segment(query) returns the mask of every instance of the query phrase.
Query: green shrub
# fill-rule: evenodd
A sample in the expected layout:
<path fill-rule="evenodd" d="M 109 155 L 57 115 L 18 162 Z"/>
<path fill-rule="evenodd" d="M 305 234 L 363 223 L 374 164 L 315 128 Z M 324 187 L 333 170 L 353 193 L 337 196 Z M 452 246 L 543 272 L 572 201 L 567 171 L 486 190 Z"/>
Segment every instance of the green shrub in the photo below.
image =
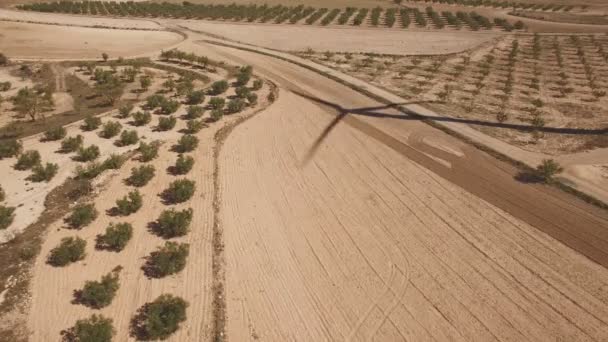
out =
<path fill-rule="evenodd" d="M 252 87 L 253 90 L 257 90 L 261 89 L 263 85 L 263 81 L 258 79 L 254 80 Z"/>
<path fill-rule="evenodd" d="M 81 147 L 78 150 L 77 155 L 74 159 L 81 162 L 86 162 L 91 161 L 97 159 L 100 155 L 100 151 L 99 147 L 95 145 L 91 145 L 91 146 L 85 148 Z"/>
<path fill-rule="evenodd" d="M 104 164 L 97 162 L 92 162 L 84 166 L 78 165 L 75 172 L 77 179 L 92 179 L 96 177 L 104 171 L 105 171 Z"/>
<path fill-rule="evenodd" d="M 100 309 L 110 305 L 116 294 L 119 288 L 119 276 L 118 272 L 110 272 L 102 277 L 101 281 L 87 281 L 82 290 L 76 292 L 77 299 L 76 297 L 77 302 L 91 308 Z"/>
<path fill-rule="evenodd" d="M 245 106 L 245 102 L 242 99 L 238 98 L 237 99 L 233 99 L 228 102 L 227 109 L 228 113 L 237 113 L 243 110 Z"/>
<path fill-rule="evenodd" d="M 51 250 L 47 260 L 48 263 L 54 266 L 65 266 L 71 263 L 84 259 L 85 255 L 86 241 L 78 237 L 67 237 L 62 239 L 59 245 Z"/>
<path fill-rule="evenodd" d="M 146 125 L 151 122 L 152 117 L 150 113 L 151 112 L 145 111 L 143 112 L 139 111 L 132 114 L 133 120 L 132 124 L 135 126 L 142 126 Z"/>
<path fill-rule="evenodd" d="M 186 310 L 188 303 L 180 297 L 176 297 L 169 294 L 165 294 L 160 296 L 154 301 L 143 306 L 133 318 L 131 322 L 131 328 L 133 332 L 139 340 L 162 340 L 166 339 L 179 329 L 180 324 L 186 320 Z"/>
<path fill-rule="evenodd" d="M 9 207 L 1 205 L 0 206 L 0 230 L 3 230 L 9 227 L 12 223 L 14 219 L 14 214 L 15 208 L 13 207 Z"/>
<path fill-rule="evenodd" d="M 0 145 L 0 159 L 13 157 L 18 155 L 22 150 L 23 149 L 22 144 L 19 140 L 12 139 L 10 140 L 4 140 Z"/>
<path fill-rule="evenodd" d="M 220 121 L 223 116 L 223 111 L 220 109 L 214 109 L 211 113 L 211 119 L 215 122 Z"/>
<path fill-rule="evenodd" d="M 34 182 L 48 182 L 53 179 L 57 172 L 59 168 L 58 164 L 50 163 L 46 163 L 44 166 L 40 164 L 35 165 L 32 169 L 32 174 L 27 179 Z"/>
<path fill-rule="evenodd" d="M 119 113 L 118 117 L 124 119 L 128 118 L 131 112 L 134 108 L 133 104 L 128 104 L 121 106 L 119 109 Z"/>
<path fill-rule="evenodd" d="M 200 104 L 205 101 L 205 96 L 203 91 L 199 90 L 200 91 L 194 91 L 189 94 L 187 98 L 187 100 L 188 104 L 197 105 L 195 104 Z"/>
<path fill-rule="evenodd" d="M 11 82 L 7 81 L 5 82 L 0 82 L 0 92 L 4 92 L 10 90 L 12 86 Z"/>
<path fill-rule="evenodd" d="M 6 195 L 4 190 L 0 185 L 0 202 L 2 202 L 6 199 Z"/>
<path fill-rule="evenodd" d="M 157 95 L 152 95 L 148 97 L 147 96 L 146 103 L 147 101 L 146 105 L 148 109 L 153 109 L 159 107 L 166 99 L 164 96 L 156 94 Z"/>
<path fill-rule="evenodd" d="M 98 216 L 98 212 L 95 208 L 93 204 L 78 204 L 73 210 L 70 216 L 66 218 L 66 222 L 74 229 L 80 229 L 89 224 L 93 222 Z"/>
<path fill-rule="evenodd" d="M 140 161 L 144 162 L 148 162 L 154 159 L 158 156 L 158 152 L 160 144 L 160 142 L 156 141 L 150 143 L 140 142 L 140 144 L 138 150 L 140 154 Z"/>
<path fill-rule="evenodd" d="M 192 209 L 188 209 L 179 211 L 173 209 L 169 210 L 166 210 L 162 212 L 154 227 L 155 232 L 162 237 L 168 239 L 180 236 L 187 234 L 192 220 L 193 213 Z"/>
<path fill-rule="evenodd" d="M 225 105 L 225 99 L 220 97 L 214 97 L 210 99 L 209 105 L 214 109 L 223 109 Z"/>
<path fill-rule="evenodd" d="M 174 146 L 174 150 L 180 153 L 190 152 L 194 150 L 198 146 L 199 140 L 196 136 L 185 134 L 178 141 L 177 145 Z"/>
<path fill-rule="evenodd" d="M 179 109 L 180 105 L 179 101 L 173 100 L 168 100 L 166 99 L 161 103 L 160 107 L 163 114 L 170 114 L 174 113 Z"/>
<path fill-rule="evenodd" d="M 19 155 L 17 162 L 14 166 L 15 170 L 29 170 L 34 166 L 40 164 L 41 160 L 41 157 L 39 152 L 35 150 L 28 150 Z"/>
<path fill-rule="evenodd" d="M 144 186 L 153 178 L 155 174 L 155 170 L 154 166 L 150 165 L 142 165 L 138 167 L 132 168 L 130 177 L 128 178 L 127 183 L 133 186 L 140 187 Z"/>
<path fill-rule="evenodd" d="M 190 134 L 194 134 L 200 131 L 205 125 L 205 123 L 201 120 L 188 120 L 186 126 L 187 124 L 187 133 Z"/>
<path fill-rule="evenodd" d="M 58 127 L 52 128 L 46 131 L 44 135 L 44 140 L 47 141 L 56 141 L 62 139 L 66 136 L 67 132 L 65 128 L 60 126 L 61 127 Z"/>
<path fill-rule="evenodd" d="M 172 116 L 168 116 L 170 117 L 160 117 L 158 123 L 157 129 L 160 131 L 167 131 L 172 130 L 175 126 L 177 122 L 176 118 Z"/>
<path fill-rule="evenodd" d="M 84 131 L 93 131 L 97 129 L 101 124 L 102 122 L 101 118 L 94 116 L 87 116 L 84 120 L 84 122 L 81 128 Z"/>
<path fill-rule="evenodd" d="M 163 196 L 166 201 L 170 203 L 181 203 L 186 201 L 190 199 L 193 195 L 195 191 L 195 182 L 190 180 L 185 179 L 181 179 L 172 182 L 167 189 L 163 192 Z"/>
<path fill-rule="evenodd" d="M 125 146 L 132 145 L 138 142 L 139 138 L 136 130 L 126 131 L 126 130 L 121 133 L 120 137 L 115 143 L 115 145 L 120 146 Z"/>
<path fill-rule="evenodd" d="M 66 331 L 62 332 L 64 336 L 63 341 L 95 342 L 111 342 L 116 332 L 114 328 L 112 319 L 99 315 L 94 314 L 90 318 L 78 320 L 74 326 Z"/>
<path fill-rule="evenodd" d="M 99 135 L 102 137 L 107 139 L 112 138 L 119 134 L 122 129 L 122 125 L 118 122 L 114 121 L 107 121 L 103 126 L 101 131 Z"/>
<path fill-rule="evenodd" d="M 250 105 L 255 105 L 257 103 L 258 99 L 258 95 L 254 93 L 250 93 L 247 97 L 247 101 L 248 101 Z"/>
<path fill-rule="evenodd" d="M 227 91 L 229 87 L 229 85 L 227 81 L 223 80 L 219 81 L 217 81 L 213 83 L 211 87 L 212 93 L 214 95 L 218 95 L 223 93 Z"/>
<path fill-rule="evenodd" d="M 247 85 L 251 78 L 251 74 L 246 72 L 242 72 L 237 75 L 237 79 L 236 84 L 239 86 L 243 86 Z"/>
<path fill-rule="evenodd" d="M 244 86 L 240 86 L 235 89 L 236 96 L 243 99 L 247 98 L 250 93 L 251 95 L 251 93 L 250 89 Z"/>
<path fill-rule="evenodd" d="M 177 159 L 175 166 L 172 168 L 172 172 L 177 175 L 184 175 L 188 173 L 192 168 L 194 164 L 194 158 L 190 156 L 185 156 L 180 154 Z"/>
<path fill-rule="evenodd" d="M 189 253 L 189 245 L 185 243 L 178 243 L 167 241 L 164 246 L 151 253 L 146 262 L 143 268 L 146 276 L 154 278 L 160 278 L 177 273 L 184 269 Z"/>
<path fill-rule="evenodd" d="M 551 182 L 556 175 L 562 173 L 564 169 L 559 163 L 552 159 L 545 159 L 536 169 L 536 174 L 543 182 L 547 183 Z"/>
<path fill-rule="evenodd" d="M 120 223 L 116 224 L 112 223 L 106 228 L 105 234 L 97 236 L 96 243 L 96 249 L 103 249 L 118 252 L 122 251 L 132 237 L 133 233 L 133 226 L 129 223 Z"/>
<path fill-rule="evenodd" d="M 61 144 L 61 152 L 66 153 L 74 152 L 75 151 L 81 146 L 82 146 L 84 139 L 82 135 L 78 135 L 74 137 L 68 137 L 63 140 Z"/>
<path fill-rule="evenodd" d="M 104 169 L 112 169 L 116 170 L 120 169 L 125 162 L 126 158 L 120 155 L 115 154 L 111 154 L 102 164 Z"/>
<path fill-rule="evenodd" d="M 203 107 L 194 105 L 196 106 L 192 106 L 188 107 L 186 118 L 189 119 L 195 119 L 199 118 L 203 116 L 205 112 L 205 110 Z"/>
<path fill-rule="evenodd" d="M 116 201 L 116 213 L 123 216 L 127 216 L 136 212 L 142 207 L 143 203 L 143 198 L 138 189 L 130 192 L 125 196 L 123 198 Z"/>

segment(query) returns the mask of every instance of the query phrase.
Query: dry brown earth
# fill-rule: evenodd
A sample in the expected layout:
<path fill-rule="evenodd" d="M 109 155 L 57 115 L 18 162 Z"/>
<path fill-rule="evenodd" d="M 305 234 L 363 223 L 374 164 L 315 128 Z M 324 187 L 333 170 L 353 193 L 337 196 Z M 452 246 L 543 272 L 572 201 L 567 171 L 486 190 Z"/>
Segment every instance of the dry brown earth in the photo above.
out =
<path fill-rule="evenodd" d="M 0 45 L 9 57 L 58 59 L 89 58 L 99 57 L 104 52 L 112 56 L 130 57 L 152 52 L 175 44 L 183 38 L 175 33 L 165 32 L 126 30 L 112 30 L 96 28 L 72 27 L 11 22 L 0 22 Z"/>
<path fill-rule="evenodd" d="M 460 52 L 500 36 L 494 33 L 422 32 L 414 32 L 387 30 L 348 28 L 336 28 L 301 26 L 256 25 L 198 21 L 184 21 L 181 25 L 194 30 L 199 30 L 232 40 L 284 51 L 296 51 L 311 48 L 317 51 L 366 52 L 373 52 L 381 54 L 440 54 Z"/>

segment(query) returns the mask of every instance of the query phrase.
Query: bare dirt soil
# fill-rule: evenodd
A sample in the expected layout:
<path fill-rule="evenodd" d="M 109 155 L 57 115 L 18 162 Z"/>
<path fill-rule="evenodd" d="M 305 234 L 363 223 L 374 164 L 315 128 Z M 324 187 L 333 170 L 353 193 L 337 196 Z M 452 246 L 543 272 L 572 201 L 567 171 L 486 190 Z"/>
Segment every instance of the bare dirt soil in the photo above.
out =
<path fill-rule="evenodd" d="M 608 224 L 603 214 L 563 225 L 564 202 L 549 199 L 531 202 L 525 198 L 539 196 L 545 189 L 523 186 L 504 174 L 514 172 L 504 165 L 487 165 L 488 159 L 464 144 L 455 144 L 453 139 L 409 120 L 400 120 L 397 114 L 333 82 L 319 83 L 319 77 L 291 64 L 247 52 L 206 46 L 210 56 L 247 60 L 261 73 L 276 80 L 284 90 L 277 104 L 232 132 L 222 154 L 222 189 L 228 297 L 227 333 L 240 339 L 296 339 L 313 340 L 353 338 L 362 340 L 439 339 L 512 339 L 579 338 L 602 339 L 607 324 L 599 319 L 591 330 L 583 332 L 578 316 L 563 311 L 577 294 L 571 293 L 559 299 L 547 297 L 558 285 L 543 272 L 569 277 L 573 270 L 586 269 L 588 280 L 605 271 L 555 242 L 553 237 L 582 253 L 581 247 L 603 234 L 598 229 L 588 242 L 563 240 L 570 224 L 579 232 Z M 570 277 L 568 288 L 588 297 L 589 293 L 576 277 Z M 593 303 L 606 310 L 606 294 L 597 292 Z M 556 323 L 556 309 L 560 320 L 567 316 L 571 323 Z M 455 188 L 435 174 L 458 184 Z M 485 201 L 507 209 L 508 214 Z M 527 282 L 546 284 L 537 288 Z"/>
<path fill-rule="evenodd" d="M 228 317 L 227 332 L 231 339 L 295 340 L 484 340 L 603 339 L 608 337 L 608 327 L 599 312 L 608 313 L 608 297 L 604 285 L 608 279 L 608 272 L 530 226 L 441 178 L 343 123 L 336 124 L 310 161 L 305 157 L 317 139 L 335 120 L 303 98 L 284 91 L 277 104 L 236 130 L 227 140 L 221 161 L 223 210 L 227 268 Z"/>
<path fill-rule="evenodd" d="M 103 27 L 129 29 L 154 30 L 158 30 L 162 27 L 152 20 L 138 19 L 116 19 L 104 17 L 90 17 L 53 13 L 46 13 L 19 11 L 0 9 L 0 20 L 42 23 L 53 24 L 60 24 L 64 26 Z"/>
<path fill-rule="evenodd" d="M 95 28 L 71 27 L 11 22 L 0 22 L 0 45 L 9 57 L 69 59 L 78 56 L 82 58 L 98 58 L 105 52 L 112 56 L 121 56 L 126 57 L 140 55 L 171 46 L 180 41 L 182 37 L 174 33 L 166 32 L 126 30 L 114 30 Z"/>
<path fill-rule="evenodd" d="M 205 32 L 232 40 L 279 50 L 288 51 L 304 50 L 310 48 L 317 51 L 361 52 L 372 52 L 382 54 L 441 54 L 459 52 L 476 46 L 482 43 L 496 38 L 498 35 L 490 33 L 425 32 L 390 31 L 367 29 L 348 29 L 295 26 L 253 25 L 195 21 L 184 21 L 181 25 L 191 29 Z"/>

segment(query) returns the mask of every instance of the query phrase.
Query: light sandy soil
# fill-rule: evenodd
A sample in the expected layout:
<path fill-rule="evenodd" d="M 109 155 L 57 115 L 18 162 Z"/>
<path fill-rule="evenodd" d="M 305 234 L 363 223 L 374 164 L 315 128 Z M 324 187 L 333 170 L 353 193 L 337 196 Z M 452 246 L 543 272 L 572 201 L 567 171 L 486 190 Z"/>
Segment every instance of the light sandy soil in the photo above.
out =
<path fill-rule="evenodd" d="M 32 22 L 67 25 L 67 26 L 104 27 L 131 29 L 136 29 L 157 30 L 163 28 L 153 21 L 142 19 L 117 19 L 102 17 L 89 17 L 63 14 L 53 13 L 45 13 L 20 11 L 4 9 L 0 9 L 0 20 Z"/>
<path fill-rule="evenodd" d="M 530 226 L 441 178 L 347 125 L 337 124 L 310 162 L 303 164 L 310 147 L 333 118 L 303 98 L 284 91 L 276 105 L 238 128 L 227 140 L 220 163 L 223 204 L 222 217 L 226 244 L 228 307 L 227 332 L 231 339 L 240 341 L 258 338 L 265 340 L 481 340 L 603 340 L 608 338 L 608 325 L 604 318 L 608 312 L 607 271 Z"/>
<path fill-rule="evenodd" d="M 76 27 L 8 22 L 0 22 L 0 45 L 2 49 L 9 57 L 57 59 L 62 58 L 86 58 L 99 57 L 104 52 L 113 57 L 123 56 L 128 57 L 148 53 L 171 46 L 180 41 L 182 37 L 174 33 L 167 32 L 105 29 Z"/>
<path fill-rule="evenodd" d="M 179 21 L 179 24 L 188 28 L 227 38 L 228 39 L 245 43 L 285 51 L 299 51 L 311 48 L 318 51 L 361 52 L 372 52 L 382 54 L 439 54 L 459 52 L 472 48 L 482 43 L 493 39 L 500 35 L 495 33 L 423 32 L 391 31 L 375 29 L 336 28 L 318 27 L 261 25 L 224 23 L 201 21 Z"/>
<path fill-rule="evenodd" d="M 172 176 L 166 171 L 169 166 L 174 165 L 178 154 L 169 150 L 181 135 L 177 132 L 185 126 L 185 120 L 179 120 L 176 129 L 157 137 L 164 142 L 158 157 L 150 163 L 156 167 L 156 176 L 144 187 L 139 189 L 144 198 L 143 208 L 135 214 L 125 217 L 109 217 L 105 211 L 112 208 L 117 200 L 132 190 L 123 183 L 133 166 L 142 165 L 140 161 L 130 160 L 120 170 L 102 176 L 103 186 L 94 203 L 100 214 L 95 222 L 80 231 L 65 229 L 63 222 L 57 222 L 51 226 L 33 271 L 34 277 L 32 289 L 33 294 L 28 325 L 31 332 L 30 341 L 54 341 L 59 339 L 60 331 L 73 325 L 76 320 L 90 316 L 93 311 L 82 305 L 72 304 L 73 291 L 81 288 L 87 280 L 97 280 L 120 264 L 124 268 L 120 274 L 120 290 L 110 306 L 98 311 L 106 316 L 112 318 L 117 332 L 116 341 L 135 340 L 129 336 L 129 322 L 138 308 L 166 292 L 180 296 L 189 302 L 188 319 L 179 331 L 171 336 L 170 341 L 210 340 L 212 325 L 211 259 L 212 248 L 214 169 L 213 149 L 215 132 L 227 123 L 252 113 L 255 109 L 250 109 L 239 114 L 225 117 L 221 122 L 212 124 L 197 134 L 200 142 L 196 151 L 191 154 L 197 157 L 194 167 L 187 176 Z M 156 220 L 161 211 L 170 208 L 162 203 L 158 195 L 173 181 L 182 178 L 195 180 L 197 189 L 192 200 L 172 207 L 177 209 L 192 208 L 194 213 L 190 232 L 187 236 L 171 240 L 189 243 L 191 247 L 186 268 L 177 275 L 160 279 L 148 279 L 140 269 L 144 262 L 144 258 L 162 244 L 164 240 L 149 231 L 148 224 Z M 49 251 L 58 244 L 62 237 L 78 235 L 87 241 L 87 256 L 84 261 L 62 268 L 56 268 L 44 263 Z M 102 234 L 110 222 L 131 222 L 135 233 L 126 248 L 119 253 L 94 250 L 96 235 Z M 260 92 L 260 106 L 264 105 L 268 90 L 266 86 Z M 186 112 L 183 106 L 174 116 L 179 117 Z M 227 95 L 234 94 L 233 88 Z M 153 124 L 158 119 L 155 114 Z"/>
<path fill-rule="evenodd" d="M 0 104 L 0 127 L 2 127 L 14 119 L 14 113 L 12 110 L 13 105 L 8 99 L 16 95 L 19 89 L 26 87 L 31 87 L 35 84 L 28 78 L 23 79 L 19 77 L 13 75 L 10 73 L 17 68 L 9 67 L 2 67 L 0 70 L 0 82 L 11 82 L 11 89 L 4 92 L 0 92 L 0 97 L 1 95 L 3 100 Z"/>
<path fill-rule="evenodd" d="M 22 140 L 24 150 L 38 150 L 42 158 L 43 163 L 50 162 L 58 164 L 59 168 L 57 175 L 48 183 L 36 183 L 25 180 L 32 172 L 15 170 L 13 166 L 16 162 L 15 158 L 8 158 L 0 160 L 0 174 L 3 175 L 2 186 L 5 190 L 7 198 L 7 205 L 16 207 L 15 220 L 9 228 L 0 232 L 0 244 L 9 240 L 32 223 L 36 221 L 44 209 L 44 199 L 51 190 L 64 182 L 66 178 L 72 176 L 77 165 L 85 165 L 82 163 L 73 161 L 74 153 L 64 154 L 56 152 L 60 149 L 61 141 L 53 142 L 40 142 L 42 135 L 37 135 Z M 137 148 L 137 145 L 122 147 L 116 147 L 113 143 L 118 138 L 105 139 L 98 136 L 98 131 L 84 132 L 80 129 L 81 122 L 76 122 L 67 127 L 68 136 L 83 135 L 85 147 L 94 144 L 99 146 L 101 154 L 98 160 L 102 160 L 112 153 L 123 153 Z M 139 135 L 147 137 L 142 141 L 149 141 L 166 138 L 167 133 L 161 132 L 153 132 L 151 127 L 138 127 Z M 120 121 L 123 125 L 123 129 L 135 129 L 128 124 L 128 119 L 118 119 L 107 115 L 102 121 Z M 107 114 L 115 114 L 114 111 Z"/>

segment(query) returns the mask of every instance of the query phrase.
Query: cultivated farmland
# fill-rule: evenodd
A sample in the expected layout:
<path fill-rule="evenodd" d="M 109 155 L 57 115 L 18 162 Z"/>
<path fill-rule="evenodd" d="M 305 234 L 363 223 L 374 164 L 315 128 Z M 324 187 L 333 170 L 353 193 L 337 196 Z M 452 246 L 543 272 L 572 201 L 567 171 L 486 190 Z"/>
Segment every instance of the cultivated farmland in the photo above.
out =
<path fill-rule="evenodd" d="M 12 341 L 360 341 L 602 341 L 608 339 L 608 234 L 608 95 L 608 29 L 601 24 L 602 3 L 557 0 L 318 1 L 221 2 L 208 0 L 176 1 L 9 1 L 0 13 L 0 340 Z"/>

